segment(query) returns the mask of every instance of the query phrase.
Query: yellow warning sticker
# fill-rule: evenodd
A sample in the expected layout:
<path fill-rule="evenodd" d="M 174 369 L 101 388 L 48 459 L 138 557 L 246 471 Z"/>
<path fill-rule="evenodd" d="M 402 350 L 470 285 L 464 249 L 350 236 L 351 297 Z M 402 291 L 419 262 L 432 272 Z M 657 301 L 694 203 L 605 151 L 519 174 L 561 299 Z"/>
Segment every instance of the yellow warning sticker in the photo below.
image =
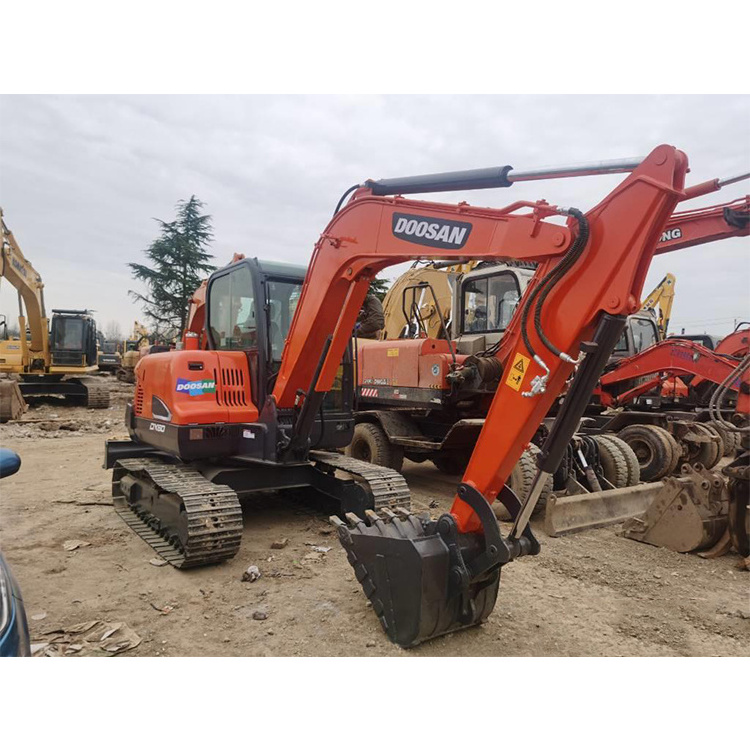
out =
<path fill-rule="evenodd" d="M 530 359 L 519 352 L 515 356 L 508 376 L 505 383 L 516 391 L 520 390 L 522 384 L 530 363 Z"/>
<path fill-rule="evenodd" d="M 387 350 L 387 357 L 398 357 L 399 355 L 399 349 L 397 348 L 390 348 L 388 349 Z"/>

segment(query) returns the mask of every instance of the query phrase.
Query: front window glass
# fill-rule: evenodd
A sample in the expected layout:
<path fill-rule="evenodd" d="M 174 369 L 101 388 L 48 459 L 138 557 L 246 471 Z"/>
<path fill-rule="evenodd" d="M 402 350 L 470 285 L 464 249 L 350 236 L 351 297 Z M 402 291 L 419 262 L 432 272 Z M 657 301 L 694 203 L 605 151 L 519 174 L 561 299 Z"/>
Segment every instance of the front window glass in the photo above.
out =
<path fill-rule="evenodd" d="M 631 320 L 631 328 L 633 336 L 635 352 L 640 352 L 658 342 L 658 334 L 655 325 L 651 320 L 635 318 Z"/>
<path fill-rule="evenodd" d="M 103 352 L 109 354 L 115 354 L 117 351 L 117 342 L 105 342 L 103 346 Z"/>
<path fill-rule="evenodd" d="M 624 329 L 615 347 L 614 351 L 621 353 L 625 352 L 626 353 L 629 351 L 627 335 L 627 329 Z"/>
<path fill-rule="evenodd" d="M 520 298 L 519 289 L 515 276 L 509 272 L 472 280 L 463 286 L 463 332 L 497 332 L 505 330 L 509 324 Z"/>
<path fill-rule="evenodd" d="M 251 272 L 244 265 L 231 272 L 216 279 L 211 286 L 210 299 L 210 319 L 209 324 L 215 348 L 225 350 L 240 350 L 258 348 L 256 311 Z"/>
<path fill-rule="evenodd" d="M 281 356 L 289 330 L 301 293 L 301 283 L 295 282 L 269 280 L 267 285 L 269 320 L 269 336 L 271 347 L 271 360 L 281 361 Z"/>
<path fill-rule="evenodd" d="M 81 318 L 57 318 L 55 328 L 55 338 L 54 347 L 59 350 L 71 350 L 82 351 L 84 348 L 83 336 L 84 322 Z"/>

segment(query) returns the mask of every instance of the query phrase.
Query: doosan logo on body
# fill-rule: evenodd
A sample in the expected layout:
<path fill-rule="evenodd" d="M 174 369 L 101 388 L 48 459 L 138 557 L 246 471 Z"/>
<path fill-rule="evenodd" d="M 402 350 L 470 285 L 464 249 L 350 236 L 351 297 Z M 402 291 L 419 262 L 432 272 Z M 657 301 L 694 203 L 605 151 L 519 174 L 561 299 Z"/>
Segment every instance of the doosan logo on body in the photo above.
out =
<path fill-rule="evenodd" d="M 195 396 L 202 395 L 206 393 L 215 393 L 216 389 L 216 385 L 215 380 L 211 379 L 192 381 L 182 378 L 178 378 L 176 388 L 176 392 L 186 392 L 191 396 Z"/>
<path fill-rule="evenodd" d="M 392 230 L 394 235 L 400 239 L 422 245 L 446 249 L 461 248 L 466 244 L 472 228 L 471 223 L 454 221 L 398 213 L 394 213 L 392 220 Z"/>

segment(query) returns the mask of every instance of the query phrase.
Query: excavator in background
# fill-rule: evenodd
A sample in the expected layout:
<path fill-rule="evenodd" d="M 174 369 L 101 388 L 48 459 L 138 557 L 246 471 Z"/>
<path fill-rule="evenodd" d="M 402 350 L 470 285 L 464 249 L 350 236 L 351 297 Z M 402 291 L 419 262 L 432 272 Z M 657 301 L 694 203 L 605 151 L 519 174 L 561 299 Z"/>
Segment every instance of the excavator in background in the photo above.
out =
<path fill-rule="evenodd" d="M 112 372 L 116 373 L 121 366 L 122 362 L 122 355 L 120 351 L 118 342 L 113 340 L 107 340 L 101 332 L 97 332 L 97 363 L 98 367 L 101 372 Z"/>
<path fill-rule="evenodd" d="M 135 379 L 134 371 L 137 364 L 144 352 L 151 345 L 151 335 L 147 328 L 135 320 L 132 333 L 126 340 L 124 344 L 124 350 L 122 354 L 120 365 L 116 372 L 117 379 L 123 382 L 134 383 Z"/>
<path fill-rule="evenodd" d="M 197 337 L 187 337 L 185 350 L 151 355 L 137 365 L 135 395 L 125 414 L 130 441 L 107 441 L 104 464 L 113 470 L 113 494 L 117 512 L 172 565 L 186 567 L 222 561 L 236 554 L 243 529 L 239 496 L 256 491 L 306 486 L 336 499 L 349 524 L 332 517 L 355 574 L 389 638 L 403 647 L 480 623 L 490 615 L 497 599 L 502 566 L 521 556 L 541 552 L 528 521 L 545 483 L 558 467 L 629 315 L 638 308 L 643 283 L 661 234 L 684 193 L 687 157 L 674 147 L 662 145 L 643 158 L 556 169 L 522 171 L 507 167 L 365 182 L 348 189 L 317 243 L 302 282 L 297 269 L 246 259 L 215 272 L 208 280 L 206 314 L 207 350 L 199 350 Z M 496 352 L 503 373 L 450 512 L 434 519 L 409 513 L 409 492 L 400 473 L 331 452 L 349 442 L 353 429 L 351 365 L 347 353 L 356 319 L 372 279 L 387 266 L 419 259 L 502 259 L 511 257 L 539 264 Z M 407 194 L 510 186 L 518 181 L 625 172 L 630 175 L 589 212 L 526 200 L 498 209 L 408 199 Z M 572 380 L 540 454 L 536 475 L 522 503 L 504 482 L 571 376 Z M 505 504 L 514 519 L 510 533 L 503 537 L 490 506 L 496 499 Z M 568 221 L 562 226 L 545 220 L 561 214 Z M 696 483 L 688 478 L 681 492 L 688 493 Z"/>
<path fill-rule="evenodd" d="M 20 334 L 17 339 L 0 340 L 0 372 L 19 378 L 0 380 L 0 422 L 19 418 L 25 409 L 25 396 L 63 395 L 68 403 L 106 409 L 109 405 L 109 393 L 106 387 L 93 376 L 97 371 L 97 335 L 96 324 L 90 311 L 53 309 L 51 321 L 46 314 L 41 277 L 22 252 L 13 234 L 7 226 L 0 208 L 0 223 L 2 227 L 2 246 L 0 256 L 0 278 L 6 278 L 18 292 L 19 304 L 18 323 Z"/>
<path fill-rule="evenodd" d="M 655 315 L 660 336 L 660 339 L 666 339 L 674 297 L 676 277 L 672 274 L 668 272 L 665 276 L 642 303 L 641 309 L 645 312 L 651 312 Z"/>

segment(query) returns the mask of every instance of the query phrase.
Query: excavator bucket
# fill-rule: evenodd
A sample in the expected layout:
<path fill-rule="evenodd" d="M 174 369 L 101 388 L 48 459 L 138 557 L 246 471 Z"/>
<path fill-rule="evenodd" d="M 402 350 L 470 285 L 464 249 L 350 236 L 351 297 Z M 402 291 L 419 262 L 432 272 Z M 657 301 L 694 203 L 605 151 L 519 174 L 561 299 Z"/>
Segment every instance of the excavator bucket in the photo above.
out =
<path fill-rule="evenodd" d="M 449 530 L 439 528 L 441 521 L 433 522 L 408 514 L 383 521 L 376 517 L 369 526 L 362 520 L 349 514 L 350 527 L 339 522 L 339 538 L 357 578 L 389 638 L 401 647 L 411 647 L 431 638 L 480 623 L 485 620 L 493 609 L 498 592 L 500 573 L 498 568 L 479 584 L 463 586 L 463 581 L 451 575 L 454 559 L 460 554 L 457 544 L 439 532 Z"/>
<path fill-rule="evenodd" d="M 502 538 L 490 506 L 477 491 L 461 484 L 458 494 L 466 499 L 472 492 L 475 496 L 469 500 L 482 521 L 483 533 L 458 534 L 454 517 L 448 513 L 434 521 L 425 516 L 417 516 L 401 509 L 396 513 L 385 510 L 385 519 L 370 511 L 366 512 L 368 523 L 353 514 L 347 514 L 348 525 L 333 516 L 331 520 L 338 528 L 339 538 L 357 578 L 389 638 L 398 645 L 407 648 L 432 638 L 481 623 L 490 615 L 497 598 L 502 565 L 520 555 L 538 553 L 540 547 L 528 529 L 521 538 L 510 543 Z"/>
<path fill-rule="evenodd" d="M 622 536 L 679 552 L 692 552 L 715 545 L 721 538 L 727 528 L 727 515 L 728 507 L 722 477 L 699 466 L 683 465 L 681 477 L 671 477 L 664 480 L 662 490 L 644 513 L 626 522 L 623 528 Z"/>
<path fill-rule="evenodd" d="M 2 380 L 0 383 L 0 423 L 19 419 L 27 409 L 27 405 L 24 399 L 19 386 L 17 382 L 13 380 Z"/>

